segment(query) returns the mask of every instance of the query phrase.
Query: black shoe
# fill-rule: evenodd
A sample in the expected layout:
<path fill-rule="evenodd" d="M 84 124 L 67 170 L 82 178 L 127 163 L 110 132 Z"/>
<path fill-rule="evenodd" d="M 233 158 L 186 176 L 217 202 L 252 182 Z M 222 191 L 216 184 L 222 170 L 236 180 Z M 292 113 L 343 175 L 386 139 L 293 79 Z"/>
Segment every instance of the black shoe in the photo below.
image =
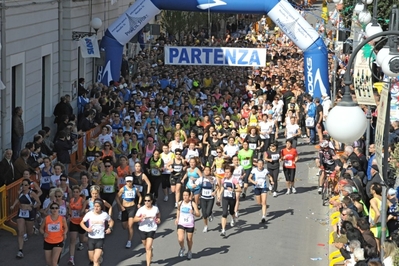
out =
<path fill-rule="evenodd" d="M 242 199 L 245 199 L 246 195 L 245 193 L 242 193 L 241 196 Z"/>

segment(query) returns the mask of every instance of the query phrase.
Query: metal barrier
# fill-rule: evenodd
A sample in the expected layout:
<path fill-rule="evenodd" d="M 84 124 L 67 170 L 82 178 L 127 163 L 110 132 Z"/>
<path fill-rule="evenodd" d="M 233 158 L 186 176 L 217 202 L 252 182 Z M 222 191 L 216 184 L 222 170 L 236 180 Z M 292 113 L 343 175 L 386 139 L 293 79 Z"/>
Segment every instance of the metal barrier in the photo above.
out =
<path fill-rule="evenodd" d="M 8 218 L 7 213 L 7 209 L 9 209 L 9 205 L 7 205 L 7 189 L 6 185 L 3 185 L 0 189 L 0 229 L 5 230 L 11 233 L 15 236 L 17 235 L 17 233 L 15 229 L 11 227 L 6 225 L 5 222 L 6 222 Z"/>
<path fill-rule="evenodd" d="M 21 178 L 6 186 L 5 195 L 4 202 L 5 200 L 5 209 L 4 211 L 6 215 L 5 222 L 10 224 L 14 227 L 16 227 L 16 224 L 12 219 L 17 216 L 19 208 L 14 208 L 12 211 L 10 208 L 15 201 L 19 196 L 20 187 L 23 180 L 22 178 Z M 16 231 L 12 228 L 7 226 L 7 228 L 4 228 L 0 227 L 0 229 L 4 229 L 11 232 L 14 235 L 16 235 Z"/>

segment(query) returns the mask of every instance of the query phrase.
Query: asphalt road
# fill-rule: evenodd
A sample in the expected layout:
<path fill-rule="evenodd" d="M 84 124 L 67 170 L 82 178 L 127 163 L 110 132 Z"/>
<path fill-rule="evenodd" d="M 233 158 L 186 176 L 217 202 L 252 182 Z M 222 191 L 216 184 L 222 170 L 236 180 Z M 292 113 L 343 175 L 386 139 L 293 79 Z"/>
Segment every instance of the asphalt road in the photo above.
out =
<path fill-rule="evenodd" d="M 232 228 L 228 225 L 226 238 L 219 237 L 220 229 L 221 208 L 214 206 L 215 220 L 209 224 L 209 233 L 202 233 L 203 225 L 202 220 L 196 220 L 196 231 L 194 235 L 193 260 L 189 261 L 177 256 L 179 249 L 174 222 L 175 214 L 172 199 L 167 202 L 159 202 L 162 222 L 158 229 L 154 243 L 154 254 L 153 265 L 218 265 L 222 260 L 225 265 L 241 265 L 245 264 L 260 265 L 326 265 L 328 257 L 328 223 L 328 207 L 322 207 L 320 196 L 316 192 L 317 182 L 313 159 L 315 155 L 314 146 L 299 146 L 300 158 L 297 170 L 297 178 L 296 182 L 297 194 L 285 195 L 284 180 L 281 175 L 279 183 L 279 194 L 277 198 L 268 195 L 267 224 L 260 224 L 261 217 L 260 206 L 256 205 L 253 194 L 250 193 L 240 206 L 240 216 L 236 225 Z M 125 249 L 127 232 L 122 229 L 120 221 L 116 221 L 113 233 L 106 238 L 104 260 L 103 265 L 116 265 L 120 266 L 135 265 L 142 265 L 145 259 L 144 250 L 139 240 L 139 235 L 135 234 L 131 249 Z M 22 266 L 27 265 L 44 265 L 44 253 L 42 249 L 42 236 L 32 236 L 25 244 L 24 250 L 25 258 L 16 260 L 17 244 L 17 239 L 8 232 L 0 231 L 0 265 Z M 87 250 L 75 252 L 75 265 L 88 265 Z M 66 265 L 69 257 L 67 249 L 60 262 L 60 266 Z M 311 258 L 321 258 L 321 261 L 312 261 Z"/>

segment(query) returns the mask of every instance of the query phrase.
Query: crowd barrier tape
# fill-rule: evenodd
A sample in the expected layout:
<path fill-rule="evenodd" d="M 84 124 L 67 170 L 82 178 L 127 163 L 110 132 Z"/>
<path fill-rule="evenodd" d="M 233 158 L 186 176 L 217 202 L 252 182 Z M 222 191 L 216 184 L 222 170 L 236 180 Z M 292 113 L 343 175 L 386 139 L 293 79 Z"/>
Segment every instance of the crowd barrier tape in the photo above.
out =
<path fill-rule="evenodd" d="M 0 189 L 0 229 L 7 231 L 11 233 L 15 236 L 17 235 L 17 233 L 15 229 L 11 227 L 6 225 L 5 222 L 6 222 L 8 218 L 7 209 L 9 209 L 9 205 L 7 203 L 7 189 L 6 185 L 3 185 Z"/>

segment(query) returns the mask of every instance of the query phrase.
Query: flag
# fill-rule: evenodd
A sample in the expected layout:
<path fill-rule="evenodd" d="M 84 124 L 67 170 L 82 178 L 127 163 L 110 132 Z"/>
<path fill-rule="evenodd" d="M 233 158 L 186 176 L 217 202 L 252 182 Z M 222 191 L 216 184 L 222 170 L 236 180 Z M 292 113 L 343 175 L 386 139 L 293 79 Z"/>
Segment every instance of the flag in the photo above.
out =
<path fill-rule="evenodd" d="M 91 36 L 86 36 L 80 39 L 79 41 L 81 49 L 81 54 L 83 58 L 91 58 L 95 57 L 96 58 L 100 58 L 100 54 L 99 47 L 96 34 Z"/>

